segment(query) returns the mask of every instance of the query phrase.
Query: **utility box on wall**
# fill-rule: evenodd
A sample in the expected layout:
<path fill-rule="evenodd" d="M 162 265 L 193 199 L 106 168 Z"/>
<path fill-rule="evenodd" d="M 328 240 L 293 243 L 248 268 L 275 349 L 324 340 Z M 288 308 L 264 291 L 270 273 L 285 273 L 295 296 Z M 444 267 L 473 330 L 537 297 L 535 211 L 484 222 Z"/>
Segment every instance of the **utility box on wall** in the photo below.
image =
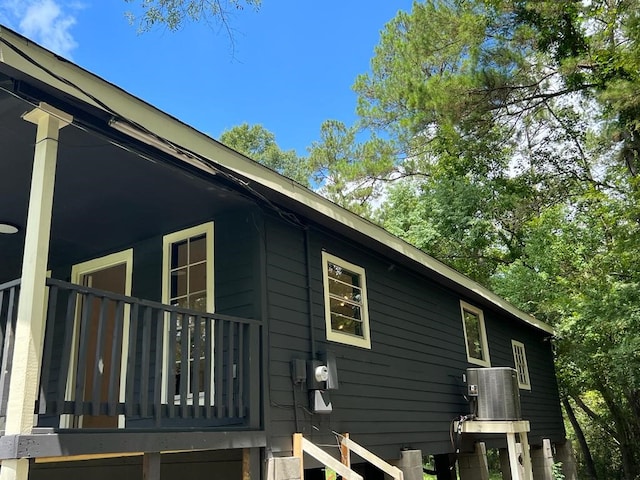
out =
<path fill-rule="evenodd" d="M 516 370 L 509 367 L 492 367 L 488 368 L 468 368 L 466 372 L 468 394 L 475 420 L 502 420 L 512 421 L 521 420 L 521 412 L 518 380 Z"/>

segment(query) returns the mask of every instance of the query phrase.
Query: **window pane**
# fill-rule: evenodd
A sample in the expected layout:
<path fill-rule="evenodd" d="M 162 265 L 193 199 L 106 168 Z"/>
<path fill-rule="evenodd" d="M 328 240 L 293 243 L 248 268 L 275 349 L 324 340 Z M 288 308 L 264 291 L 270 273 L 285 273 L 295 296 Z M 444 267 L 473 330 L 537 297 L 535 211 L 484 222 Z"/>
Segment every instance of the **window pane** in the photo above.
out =
<path fill-rule="evenodd" d="M 346 317 L 361 320 L 361 306 L 349 303 L 336 299 L 330 298 L 330 308 L 332 312 Z"/>
<path fill-rule="evenodd" d="M 191 264 L 203 261 L 206 259 L 206 236 L 202 235 L 197 237 L 192 237 L 189 241 L 190 244 L 189 261 Z"/>
<path fill-rule="evenodd" d="M 170 297 L 174 298 L 177 297 L 183 296 L 187 294 L 187 268 L 181 268 L 171 272 L 171 286 Z"/>
<path fill-rule="evenodd" d="M 188 240 L 184 240 L 184 241 L 173 243 L 171 249 L 171 269 L 173 269 L 187 265 L 188 261 Z"/>
<path fill-rule="evenodd" d="M 207 308 L 207 296 L 205 291 L 190 295 L 188 308 L 198 311 L 205 312 Z"/>
<path fill-rule="evenodd" d="M 183 308 L 188 308 L 188 299 L 185 295 L 184 297 L 175 298 L 171 300 L 171 305 L 176 306 Z"/>
<path fill-rule="evenodd" d="M 359 336 L 363 336 L 363 331 L 362 322 L 358 320 L 351 318 L 346 317 L 342 315 L 332 312 L 331 315 L 331 321 L 332 329 L 342 333 L 351 334 Z"/>
<path fill-rule="evenodd" d="M 361 289 L 350 284 L 345 284 L 338 281 L 334 279 L 330 279 L 329 284 L 329 289 L 331 294 L 337 296 L 346 300 L 357 302 L 361 302 Z"/>
<path fill-rule="evenodd" d="M 359 275 L 333 263 L 328 263 L 328 271 L 329 277 L 354 286 L 359 287 L 360 285 L 360 277 Z"/>
<path fill-rule="evenodd" d="M 196 265 L 192 265 L 189 269 L 189 292 L 191 293 L 206 290 L 206 263 L 201 263 Z"/>
<path fill-rule="evenodd" d="M 478 315 L 474 313 L 464 310 L 464 316 L 465 326 L 467 337 L 467 343 L 468 351 L 470 356 L 479 360 L 485 360 L 482 345 L 480 320 Z"/>

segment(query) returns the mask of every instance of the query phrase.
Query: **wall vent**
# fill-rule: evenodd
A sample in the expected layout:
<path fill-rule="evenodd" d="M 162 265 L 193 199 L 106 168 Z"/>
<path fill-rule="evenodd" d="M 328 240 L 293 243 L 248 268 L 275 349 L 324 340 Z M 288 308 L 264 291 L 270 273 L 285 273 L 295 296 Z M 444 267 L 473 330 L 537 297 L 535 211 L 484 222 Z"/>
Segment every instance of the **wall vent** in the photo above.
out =
<path fill-rule="evenodd" d="M 497 420 L 510 421 L 521 420 L 521 414 L 518 379 L 516 370 L 509 367 L 492 367 L 488 368 L 468 368 L 466 373 L 469 399 L 471 404 L 472 412 L 477 420 Z"/>

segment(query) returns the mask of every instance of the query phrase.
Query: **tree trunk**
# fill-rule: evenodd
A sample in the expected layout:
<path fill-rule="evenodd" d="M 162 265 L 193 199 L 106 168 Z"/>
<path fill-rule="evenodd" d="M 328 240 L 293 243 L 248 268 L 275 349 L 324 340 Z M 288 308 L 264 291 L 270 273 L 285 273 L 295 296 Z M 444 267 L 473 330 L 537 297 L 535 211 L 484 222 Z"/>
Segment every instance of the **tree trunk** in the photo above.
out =
<path fill-rule="evenodd" d="M 640 478 L 640 473 L 635 455 L 635 450 L 634 445 L 625 442 L 620 445 L 620 449 L 622 458 L 624 477 L 627 480 L 636 480 Z"/>
<path fill-rule="evenodd" d="M 631 400 L 627 395 L 618 403 L 614 401 L 614 397 L 610 390 L 601 385 L 599 390 L 611 413 L 617 434 L 616 436 L 619 442 L 619 450 L 621 454 L 624 476 L 625 480 L 638 480 L 640 477 L 640 461 L 636 448 L 638 434 L 636 434 L 638 421 L 630 411 L 633 411 L 633 405 L 628 405 L 624 404 L 624 400 L 632 404 Z"/>
<path fill-rule="evenodd" d="M 587 471 L 588 479 L 593 480 L 598 480 L 597 474 L 591 453 L 582 429 L 578 422 L 572 407 L 567 396 L 562 398 L 562 403 L 567 415 L 576 435 L 578 442 L 584 458 L 585 467 Z"/>

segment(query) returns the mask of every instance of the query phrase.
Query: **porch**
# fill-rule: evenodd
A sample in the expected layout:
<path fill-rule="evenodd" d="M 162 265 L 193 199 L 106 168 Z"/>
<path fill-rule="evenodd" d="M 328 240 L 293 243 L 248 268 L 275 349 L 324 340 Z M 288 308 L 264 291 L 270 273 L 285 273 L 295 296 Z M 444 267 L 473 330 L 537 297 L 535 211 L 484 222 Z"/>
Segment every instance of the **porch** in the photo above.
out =
<path fill-rule="evenodd" d="M 243 425 L 250 420 L 250 401 L 259 399 L 260 338 L 262 322 L 217 314 L 208 314 L 77 285 L 53 279 L 47 279 L 48 293 L 46 331 L 38 401 L 33 410 L 42 420 L 37 426 L 51 426 L 51 416 L 64 428 L 80 428 L 79 418 L 84 416 L 116 418 L 121 415 L 131 422 L 146 419 L 150 422 L 136 423 L 137 428 L 157 428 L 173 425 L 168 419 L 207 419 L 209 425 Z M 6 414 L 6 392 L 10 379 L 18 294 L 20 282 L 16 280 L 0 286 L 0 322 L 2 343 L 0 385 L 0 418 Z M 64 414 L 76 417 L 76 422 L 65 421 Z M 187 367 L 182 361 L 182 351 L 189 359 Z M 96 428 L 109 427 L 107 420 Z M 61 351 L 62 355 L 53 355 L 54 350 Z M 114 368 L 108 368 L 105 358 Z"/>
<path fill-rule="evenodd" d="M 37 419 L 31 435 L 16 435 L 0 438 L 0 458 L 43 457 L 118 452 L 171 451 L 187 449 L 244 448 L 259 446 L 264 442 L 260 417 L 261 321 L 218 314 L 210 314 L 47 278 L 46 326 L 38 398 L 32 409 Z M 2 346 L 0 361 L 0 421 L 5 422 L 20 286 L 20 279 L 0 285 L 0 338 Z M 59 437 L 70 433 L 63 443 Z"/>
<path fill-rule="evenodd" d="M 110 116 L 94 109 L 90 115 L 68 105 L 80 119 L 69 125 L 63 111 L 41 109 L 33 98 L 49 95 L 0 74 L 0 95 L 2 163 L 4 175 L 0 176 L 0 222 L 15 226 L 16 233 L 0 236 L 0 402 L 0 458 L 5 466 L 27 458 L 249 448 L 265 446 L 262 415 L 264 357 L 258 245 L 255 239 L 254 201 L 235 190 L 227 180 L 194 168 L 183 168 L 169 155 L 135 141 L 109 127 Z M 74 274 L 77 267 L 130 250 L 129 258 Z M 95 281 L 100 274 L 118 275 L 116 291 Z M 196 243 L 200 259 L 183 262 L 180 252 Z M 190 232 L 194 225 L 206 225 L 206 232 Z M 194 287 L 184 291 L 184 278 L 192 279 Z"/>
<path fill-rule="evenodd" d="M 82 286 L 49 278 L 46 282 L 48 288 L 44 348 L 38 400 L 34 408 L 38 427 L 71 428 L 178 428 L 182 425 L 193 426 L 196 419 L 199 428 L 243 428 L 259 425 L 260 358 L 262 322 L 225 315 L 204 313 Z M 0 284 L 0 338 L 2 342 L 0 384 L 0 419 L 6 415 L 20 280 Z"/>

